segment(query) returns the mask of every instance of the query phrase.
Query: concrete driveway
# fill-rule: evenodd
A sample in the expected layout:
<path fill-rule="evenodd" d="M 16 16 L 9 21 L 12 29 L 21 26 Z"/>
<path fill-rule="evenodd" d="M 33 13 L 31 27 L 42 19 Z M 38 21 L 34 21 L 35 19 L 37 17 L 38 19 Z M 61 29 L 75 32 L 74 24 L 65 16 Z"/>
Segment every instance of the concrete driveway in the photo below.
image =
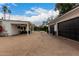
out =
<path fill-rule="evenodd" d="M 0 37 L 0 55 L 4 55 L 15 56 L 19 56 L 17 55 L 22 56 L 28 56 L 26 55 L 31 56 L 52 56 L 57 55 L 55 56 L 64 55 L 68 56 L 71 55 L 69 56 L 74 55 L 72 56 L 76 55 L 79 55 L 79 42 L 78 42 L 68 39 L 61 37 L 57 37 L 48 35 L 46 32 L 33 32 L 32 34 L 28 35 L 25 34 L 21 35 L 6 37 Z"/>

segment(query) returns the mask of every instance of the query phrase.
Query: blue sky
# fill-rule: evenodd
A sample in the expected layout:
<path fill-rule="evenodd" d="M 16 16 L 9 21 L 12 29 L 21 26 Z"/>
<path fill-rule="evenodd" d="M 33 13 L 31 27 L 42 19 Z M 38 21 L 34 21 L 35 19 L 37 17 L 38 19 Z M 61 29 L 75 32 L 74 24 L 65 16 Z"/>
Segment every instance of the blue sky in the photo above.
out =
<path fill-rule="evenodd" d="M 50 16 L 55 17 L 58 15 L 58 14 L 59 13 L 54 10 L 55 9 L 55 5 L 57 4 L 53 3 L 10 3 L 4 4 L 6 3 L 0 3 L 0 15 L 2 18 L 1 14 L 2 16 L 1 12 L 2 13 L 1 9 L 2 11 L 2 7 L 3 5 L 7 5 L 10 10 L 12 11 L 11 16 L 12 21 L 13 20 L 17 19 L 15 20 L 20 20 L 24 21 L 22 20 L 26 21 L 30 21 L 35 24 L 37 25 L 41 25 L 43 21 L 47 21 L 48 17 L 52 17 Z M 8 19 L 8 16 L 7 17 Z"/>
<path fill-rule="evenodd" d="M 25 13 L 25 11 L 27 11 L 34 7 L 38 8 L 42 8 L 47 10 L 54 9 L 55 8 L 55 4 L 51 3 L 14 3 L 17 5 L 9 4 L 5 4 L 11 7 L 8 7 L 11 9 L 12 13 L 12 14 L 16 15 L 16 14 L 20 15 L 24 15 Z M 28 15 L 27 14 L 27 16 L 28 16 Z"/>

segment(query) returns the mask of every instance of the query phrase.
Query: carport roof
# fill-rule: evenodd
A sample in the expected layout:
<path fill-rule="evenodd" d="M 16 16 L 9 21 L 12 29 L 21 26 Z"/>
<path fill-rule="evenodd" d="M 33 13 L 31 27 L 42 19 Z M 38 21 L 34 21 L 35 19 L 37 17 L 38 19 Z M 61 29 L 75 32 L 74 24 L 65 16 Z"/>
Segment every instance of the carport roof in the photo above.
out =
<path fill-rule="evenodd" d="M 25 21 L 17 20 L 4 20 L 0 19 L 0 21 L 6 21 L 10 22 L 8 21 L 15 22 L 26 22 L 30 24 L 30 25 L 33 24 L 29 21 Z"/>

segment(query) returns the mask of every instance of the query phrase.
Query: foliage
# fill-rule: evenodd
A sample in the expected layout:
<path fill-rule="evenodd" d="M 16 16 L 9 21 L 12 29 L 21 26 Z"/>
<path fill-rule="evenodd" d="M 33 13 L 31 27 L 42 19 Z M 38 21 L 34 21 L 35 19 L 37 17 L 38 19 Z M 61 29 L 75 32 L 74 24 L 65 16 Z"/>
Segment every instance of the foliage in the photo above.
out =
<path fill-rule="evenodd" d="M 57 8 L 60 12 L 60 14 L 63 14 L 71 10 L 76 4 L 74 3 L 57 3 L 56 6 L 55 10 L 57 10 Z"/>
<path fill-rule="evenodd" d="M 48 27 L 46 26 L 42 26 L 44 27 L 40 26 L 38 27 L 34 27 L 34 31 L 46 31 L 47 32 L 48 31 Z"/>
<path fill-rule="evenodd" d="M 2 8 L 3 12 L 6 13 L 8 12 L 8 7 L 4 5 Z"/>
<path fill-rule="evenodd" d="M 5 18 L 6 17 L 6 13 L 9 13 L 9 16 L 10 16 L 11 13 L 11 10 L 5 5 L 2 7 L 2 10 L 4 14 L 4 19 L 7 19 Z M 9 17 L 9 18 L 11 18 Z"/>

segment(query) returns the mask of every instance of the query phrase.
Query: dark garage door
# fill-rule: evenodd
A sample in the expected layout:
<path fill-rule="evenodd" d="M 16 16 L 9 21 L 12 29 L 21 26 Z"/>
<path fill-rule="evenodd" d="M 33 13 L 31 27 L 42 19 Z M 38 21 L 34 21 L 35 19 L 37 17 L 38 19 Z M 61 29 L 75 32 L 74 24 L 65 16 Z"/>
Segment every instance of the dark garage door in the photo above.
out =
<path fill-rule="evenodd" d="M 72 38 L 71 39 L 79 41 L 79 17 L 75 17 L 77 18 L 70 19 L 70 20 L 58 23 L 58 34 L 59 36 L 63 36 L 68 38 Z"/>

